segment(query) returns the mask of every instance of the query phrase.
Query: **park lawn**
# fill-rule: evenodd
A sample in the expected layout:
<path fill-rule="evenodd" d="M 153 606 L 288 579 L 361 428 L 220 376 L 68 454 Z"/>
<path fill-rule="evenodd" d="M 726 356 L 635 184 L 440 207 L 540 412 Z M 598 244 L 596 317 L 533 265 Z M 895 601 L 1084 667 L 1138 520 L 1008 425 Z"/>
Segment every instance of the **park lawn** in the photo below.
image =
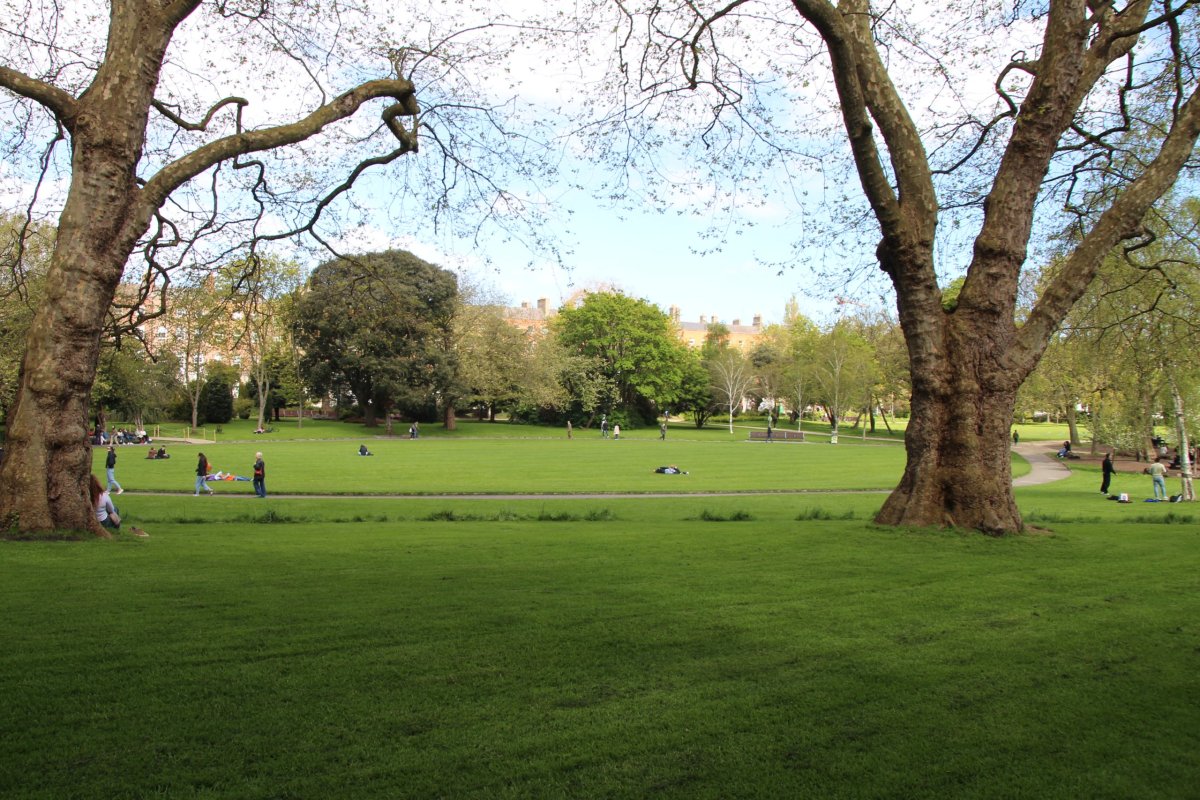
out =
<path fill-rule="evenodd" d="M 606 440 L 596 439 L 398 439 L 370 441 L 371 457 L 357 456 L 357 441 L 260 441 L 171 446 L 171 460 L 146 460 L 143 448 L 129 445 L 118 449 L 117 478 L 126 491 L 192 492 L 197 452 L 204 451 L 212 469 L 250 477 L 255 452 L 262 450 L 267 467 L 267 489 L 272 494 L 639 493 L 859 490 L 893 489 L 904 468 L 904 449 L 897 444 L 845 441 L 841 444 L 671 438 Z M 209 484 L 219 493 L 252 496 L 251 483 L 230 481 Z M 679 465 L 688 475 L 657 475 L 653 469 L 665 464 Z M 94 449 L 94 472 L 103 479 L 104 448 Z M 1014 455 L 1014 476 L 1029 471 L 1025 461 Z"/>
<path fill-rule="evenodd" d="M 147 541 L 1 544 L 0 704 L 0 796 L 8 797 L 647 797 L 1177 797 L 1191 795 L 1199 781 L 1196 666 L 1200 642 L 1200 526 L 1054 521 L 1051 533 L 998 539 L 950 532 L 878 529 L 865 522 L 884 495 L 859 494 L 580 500 L 354 499 L 122 498 L 153 532 Z M 1022 507 L 1079 495 L 1064 483 L 1018 491 Z M 222 521 L 224 516 L 250 513 L 262 521 Z"/>
<path fill-rule="evenodd" d="M 1200 524 L 1200 509 L 1193 503 L 1144 502 L 1153 494 L 1150 476 L 1120 471 L 1111 481 L 1110 494 L 1128 493 L 1131 503 L 1122 504 L 1106 498 L 1099 491 L 1101 475 L 1099 466 L 1070 462 L 1071 475 L 1066 479 L 1034 488 L 1016 490 L 1017 499 L 1026 521 L 1031 524 L 1042 525 L 1062 520 L 1105 524 L 1133 522 L 1171 521 Z M 1168 495 L 1181 493 L 1180 478 L 1170 476 L 1167 480 Z"/>

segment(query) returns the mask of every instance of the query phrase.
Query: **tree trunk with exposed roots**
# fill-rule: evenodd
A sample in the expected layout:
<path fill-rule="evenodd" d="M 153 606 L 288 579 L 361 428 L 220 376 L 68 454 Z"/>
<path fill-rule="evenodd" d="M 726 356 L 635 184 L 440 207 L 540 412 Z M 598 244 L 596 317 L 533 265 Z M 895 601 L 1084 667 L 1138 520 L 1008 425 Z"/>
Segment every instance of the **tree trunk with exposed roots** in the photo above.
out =
<path fill-rule="evenodd" d="M 943 525 L 974 529 L 994 535 L 1020 531 L 1024 527 L 1012 493 L 1009 428 L 1015 405 L 1015 393 L 968 388 L 972 381 L 966 376 L 954 376 L 959 388 L 944 393 L 914 388 L 911 416 L 905 439 L 907 464 L 900 482 L 875 518 L 881 524 L 912 526 Z"/>

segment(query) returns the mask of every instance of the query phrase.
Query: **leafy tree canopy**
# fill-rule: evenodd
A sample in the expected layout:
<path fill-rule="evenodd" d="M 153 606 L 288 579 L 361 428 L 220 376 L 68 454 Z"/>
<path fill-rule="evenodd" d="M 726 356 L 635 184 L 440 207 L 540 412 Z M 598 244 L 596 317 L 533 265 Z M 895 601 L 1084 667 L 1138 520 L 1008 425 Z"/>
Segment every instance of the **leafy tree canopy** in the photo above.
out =
<path fill-rule="evenodd" d="M 618 292 L 589 293 L 578 306 L 563 308 L 555 320 L 554 329 L 562 344 L 570 350 L 599 359 L 603 372 L 615 384 L 618 403 L 628 409 L 643 403 L 660 408 L 676 401 L 682 385 L 686 356 L 685 349 L 675 335 L 670 318 L 658 308 L 645 300 L 632 298 Z"/>
<path fill-rule="evenodd" d="M 455 358 L 444 345 L 451 334 L 457 295 L 456 275 L 400 249 L 330 260 L 316 267 L 298 300 L 294 326 L 297 342 L 304 352 L 302 367 L 314 392 L 351 393 L 361 406 L 368 426 L 375 424 L 377 411 L 386 412 L 397 403 L 417 405 L 452 378 L 456 368 Z"/>

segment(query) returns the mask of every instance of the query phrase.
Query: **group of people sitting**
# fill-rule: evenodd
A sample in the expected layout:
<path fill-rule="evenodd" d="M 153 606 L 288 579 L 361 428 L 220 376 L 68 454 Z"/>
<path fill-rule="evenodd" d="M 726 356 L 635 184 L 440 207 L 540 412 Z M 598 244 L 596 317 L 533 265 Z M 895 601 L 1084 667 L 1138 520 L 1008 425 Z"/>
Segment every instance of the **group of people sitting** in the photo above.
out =
<path fill-rule="evenodd" d="M 157 450 L 151 446 L 146 457 L 148 459 L 168 459 L 172 456 L 166 452 L 165 446 L 160 446 Z"/>
<path fill-rule="evenodd" d="M 148 444 L 152 441 L 145 430 L 127 431 L 122 427 L 111 433 L 103 430 L 94 430 L 91 437 L 93 444 L 102 445 Z"/>

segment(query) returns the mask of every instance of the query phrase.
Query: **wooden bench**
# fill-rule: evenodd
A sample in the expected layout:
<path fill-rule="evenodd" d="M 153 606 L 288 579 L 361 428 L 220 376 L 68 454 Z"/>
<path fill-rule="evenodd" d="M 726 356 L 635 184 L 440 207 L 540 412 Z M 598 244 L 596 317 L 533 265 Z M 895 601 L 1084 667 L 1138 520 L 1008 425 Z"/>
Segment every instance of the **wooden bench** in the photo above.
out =
<path fill-rule="evenodd" d="M 805 434 L 801 431 L 782 429 L 773 429 L 771 440 L 801 441 L 805 441 Z M 750 441 L 767 441 L 767 434 L 766 430 L 760 429 L 752 429 L 749 434 Z"/>

